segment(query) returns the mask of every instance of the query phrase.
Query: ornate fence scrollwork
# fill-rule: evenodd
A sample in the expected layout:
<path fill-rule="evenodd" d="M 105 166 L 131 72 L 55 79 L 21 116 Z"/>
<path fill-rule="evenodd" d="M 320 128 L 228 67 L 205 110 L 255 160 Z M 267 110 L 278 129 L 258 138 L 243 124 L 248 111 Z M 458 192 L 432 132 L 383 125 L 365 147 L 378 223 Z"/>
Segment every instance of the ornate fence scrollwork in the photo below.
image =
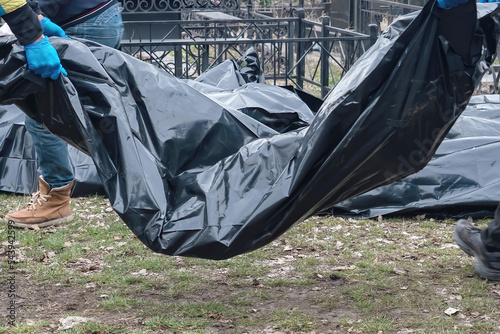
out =
<path fill-rule="evenodd" d="M 228 12 L 240 10 L 240 0 L 138 0 L 121 0 L 125 13 L 165 12 L 179 12 L 193 10 L 218 10 Z"/>

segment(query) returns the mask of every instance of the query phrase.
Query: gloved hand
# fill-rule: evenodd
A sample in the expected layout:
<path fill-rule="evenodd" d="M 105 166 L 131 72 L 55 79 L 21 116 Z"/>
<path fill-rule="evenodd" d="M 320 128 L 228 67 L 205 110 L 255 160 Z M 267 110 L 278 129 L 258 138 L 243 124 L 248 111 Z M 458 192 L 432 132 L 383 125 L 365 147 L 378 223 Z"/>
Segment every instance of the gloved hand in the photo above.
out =
<path fill-rule="evenodd" d="M 24 46 L 29 70 L 31 70 L 35 73 L 45 78 L 49 77 L 54 80 L 58 78 L 61 72 L 65 76 L 67 76 L 67 72 L 62 66 L 58 55 L 56 51 L 50 43 L 48 37 L 45 37 L 37 42 L 29 44 Z"/>
<path fill-rule="evenodd" d="M 437 6 L 441 8 L 446 9 L 465 3 L 470 0 L 437 0 Z"/>
<path fill-rule="evenodd" d="M 54 23 L 48 18 L 44 17 L 40 22 L 44 32 L 44 35 L 49 36 L 55 36 L 60 37 L 69 38 L 61 27 Z"/>

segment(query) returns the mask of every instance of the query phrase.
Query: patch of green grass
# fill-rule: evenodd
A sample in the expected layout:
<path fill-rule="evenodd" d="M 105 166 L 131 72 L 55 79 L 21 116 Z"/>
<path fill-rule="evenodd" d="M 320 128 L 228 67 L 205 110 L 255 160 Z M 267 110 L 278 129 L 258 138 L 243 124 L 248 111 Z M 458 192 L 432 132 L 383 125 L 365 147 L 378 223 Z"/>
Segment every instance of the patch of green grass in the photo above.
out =
<path fill-rule="evenodd" d="M 333 310 L 337 308 L 345 303 L 343 296 L 337 293 L 323 293 L 325 294 L 316 295 L 308 298 L 310 299 L 313 304 L 320 306 L 322 310 Z"/>
<path fill-rule="evenodd" d="M 382 316 L 377 316 L 364 319 L 359 328 L 368 333 L 377 333 L 391 331 L 396 329 L 396 324 L 395 326 L 396 321 L 385 316 L 381 315 Z"/>
<path fill-rule="evenodd" d="M 205 317 L 213 315 L 219 315 L 227 313 L 229 310 L 228 306 L 216 301 L 210 301 L 208 302 L 187 302 L 176 304 L 172 307 L 175 311 L 183 315 L 191 318 L 198 317 Z"/>
<path fill-rule="evenodd" d="M 351 329 L 352 328 L 360 330 L 364 333 L 380 333 L 391 332 L 397 329 L 397 321 L 388 317 L 384 315 L 379 315 L 371 317 L 365 317 L 356 321 L 350 320 L 346 317 L 342 318 L 339 322 L 340 326 Z M 355 332 L 357 331 L 348 330 L 351 332 Z"/>
<path fill-rule="evenodd" d="M 474 322 L 471 328 L 479 332 L 484 333 L 488 333 L 486 332 L 493 333 L 495 329 L 498 329 L 498 325 L 493 321 L 489 320 L 480 320 L 482 321 Z"/>
<path fill-rule="evenodd" d="M 369 286 L 358 287 L 350 286 L 350 287 L 343 289 L 348 296 L 352 299 L 356 308 L 364 313 L 369 313 L 375 310 L 375 300 L 378 296 L 378 292 L 374 290 Z"/>
<path fill-rule="evenodd" d="M 498 306 L 498 302 L 494 300 L 489 299 L 485 299 L 479 296 L 475 297 L 466 296 L 462 297 L 461 304 L 461 308 L 463 312 L 472 313 L 477 312 L 481 314 L 489 314 L 494 313 Z"/>
<path fill-rule="evenodd" d="M 232 305 L 239 307 L 248 307 L 256 305 L 263 301 L 270 300 L 270 295 L 268 291 L 261 289 L 244 289 L 240 291 L 238 291 L 234 294 L 232 298 Z"/>
<path fill-rule="evenodd" d="M 309 273 L 312 271 L 314 271 L 321 262 L 318 258 L 310 257 L 306 258 L 300 258 L 296 259 L 293 263 L 293 266 L 298 270 L 305 273 Z"/>
<path fill-rule="evenodd" d="M 115 325 L 103 324 L 96 322 L 89 322 L 82 324 L 78 324 L 69 329 L 64 331 L 64 333 L 73 334 L 116 334 L 121 333 L 128 334 L 137 333 L 134 331 L 128 330 L 120 326 Z"/>
<path fill-rule="evenodd" d="M 317 326 L 317 321 L 314 315 L 308 313 L 303 311 L 283 309 L 277 309 L 272 312 L 270 318 L 275 327 L 280 330 L 299 331 L 309 331 L 314 330 Z"/>
<path fill-rule="evenodd" d="M 274 287 L 295 286 L 307 286 L 312 284 L 315 282 L 314 279 L 308 278 L 301 279 L 281 278 L 266 278 L 262 280 L 262 282 L 265 286 Z"/>
<path fill-rule="evenodd" d="M 73 245 L 73 246 L 64 249 L 56 254 L 56 258 L 55 261 L 64 263 L 67 262 L 75 262 L 80 258 L 84 257 L 88 254 L 86 252 L 82 250 L 82 248 L 77 245 Z"/>
<path fill-rule="evenodd" d="M 36 322 L 32 324 L 19 323 L 16 319 L 15 326 L 5 325 L 0 327 L 0 334 L 38 334 L 44 331 L 43 329 L 50 323 L 44 320 Z"/>
<path fill-rule="evenodd" d="M 36 263 L 28 266 L 29 271 L 35 276 L 37 280 L 42 282 L 61 283 L 65 283 L 72 274 L 66 270 L 65 266 L 59 263 L 54 263 L 53 265 L 49 266 L 43 263 Z"/>
<path fill-rule="evenodd" d="M 366 265 L 366 263 L 363 264 L 365 264 L 364 268 L 363 273 L 364 278 L 368 281 L 375 281 L 379 283 L 380 282 L 386 279 L 386 278 L 394 273 L 394 267 L 393 265 L 383 264 L 372 264 Z"/>
<path fill-rule="evenodd" d="M 198 302 L 186 301 L 184 302 L 167 303 L 151 302 L 142 308 L 139 314 L 145 317 L 145 324 L 148 329 L 155 330 L 170 330 L 175 332 L 182 331 L 203 330 L 211 326 L 214 320 L 220 318 L 224 319 L 238 317 L 239 311 L 234 309 L 229 306 L 216 301 Z"/>
<path fill-rule="evenodd" d="M 186 329 L 195 330 L 204 329 L 208 326 L 210 322 L 204 319 L 188 319 L 188 320 L 180 318 L 165 316 L 156 316 L 150 317 L 145 319 L 144 323 L 147 329 L 158 331 L 159 330 L 167 330 L 175 332 L 181 331 L 185 331 Z"/>
<path fill-rule="evenodd" d="M 134 308 L 140 308 L 145 306 L 149 303 L 143 299 L 137 298 L 126 297 L 116 294 L 112 294 L 107 297 L 100 303 L 99 307 L 105 310 L 124 310 Z"/>
<path fill-rule="evenodd" d="M 229 278 L 244 277 L 248 277 L 257 278 L 267 274 L 270 270 L 268 268 L 262 265 L 256 264 L 252 261 L 246 257 L 241 257 L 232 261 L 228 261 L 227 264 L 228 270 L 227 274 Z"/>

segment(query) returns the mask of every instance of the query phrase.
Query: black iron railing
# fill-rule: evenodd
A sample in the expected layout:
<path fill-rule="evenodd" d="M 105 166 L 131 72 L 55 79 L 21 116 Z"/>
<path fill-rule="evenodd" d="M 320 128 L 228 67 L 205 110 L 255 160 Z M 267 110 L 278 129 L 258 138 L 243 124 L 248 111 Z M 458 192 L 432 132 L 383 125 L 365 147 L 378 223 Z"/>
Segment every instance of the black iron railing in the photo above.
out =
<path fill-rule="evenodd" d="M 166 12 L 191 11 L 202 10 L 221 11 L 225 12 L 234 11 L 238 11 L 240 8 L 240 0 L 120 0 L 124 9 L 125 13 Z"/>
<path fill-rule="evenodd" d="M 355 9 L 354 26 L 355 30 L 359 32 L 368 32 L 370 24 L 375 24 L 382 30 L 394 21 L 394 19 L 401 15 L 420 10 L 422 7 L 418 5 L 414 5 L 410 4 L 387 0 L 358 0 L 358 6 L 356 11 Z"/>
<path fill-rule="evenodd" d="M 306 86 L 319 91 L 318 95 L 324 96 L 349 69 L 356 60 L 375 40 L 376 28 L 371 36 L 329 26 L 329 18 L 324 18 L 322 23 L 306 20 L 303 11 L 297 10 L 297 17 L 277 19 L 272 18 L 260 19 L 242 19 L 235 17 L 230 20 L 207 20 L 143 21 L 125 22 L 125 26 L 132 25 L 140 25 L 142 31 L 155 31 L 154 25 L 169 25 L 168 29 L 163 30 L 163 36 L 153 37 L 131 31 L 128 39 L 122 41 L 122 51 L 153 64 L 178 77 L 185 78 L 194 78 L 218 64 L 228 59 L 239 59 L 251 46 L 258 51 L 267 82 L 274 84 L 293 84 L 302 89 Z"/>

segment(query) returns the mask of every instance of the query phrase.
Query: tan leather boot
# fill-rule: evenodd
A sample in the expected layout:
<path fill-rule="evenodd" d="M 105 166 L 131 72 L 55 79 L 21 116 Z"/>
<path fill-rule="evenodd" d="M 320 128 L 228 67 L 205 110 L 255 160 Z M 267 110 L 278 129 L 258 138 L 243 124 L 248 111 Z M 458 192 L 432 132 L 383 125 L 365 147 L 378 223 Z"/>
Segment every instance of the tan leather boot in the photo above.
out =
<path fill-rule="evenodd" d="M 40 175 L 39 180 L 39 191 L 33 194 L 31 199 L 24 209 L 17 211 L 8 213 L 5 218 L 12 226 L 23 228 L 39 228 L 51 226 L 59 226 L 62 222 L 70 220 L 73 218 L 69 202 L 74 181 L 63 187 L 50 189 L 50 187 Z"/>

